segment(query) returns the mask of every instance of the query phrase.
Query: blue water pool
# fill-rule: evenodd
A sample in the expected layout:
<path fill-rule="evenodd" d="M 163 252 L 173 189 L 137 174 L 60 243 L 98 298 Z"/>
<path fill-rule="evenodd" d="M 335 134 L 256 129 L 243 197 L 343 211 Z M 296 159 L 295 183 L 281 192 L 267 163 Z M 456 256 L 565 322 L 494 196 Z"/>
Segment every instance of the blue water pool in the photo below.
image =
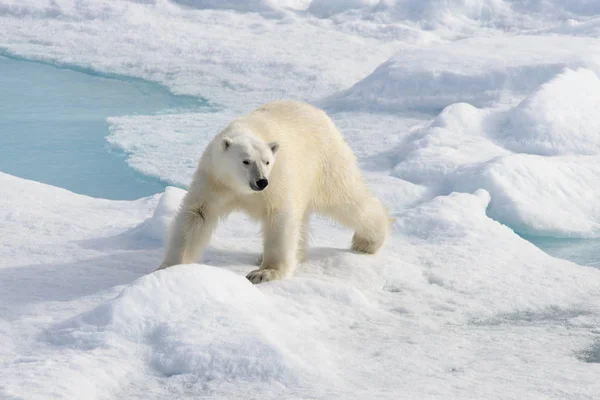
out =
<path fill-rule="evenodd" d="M 600 268 L 600 239 L 581 239 L 549 238 L 542 237 L 522 236 L 526 239 L 547 253 L 555 257 L 569 260 L 582 265 Z"/>
<path fill-rule="evenodd" d="M 174 95 L 160 85 L 140 80 L 111 78 L 31 61 L 0 57 L 0 171 L 13 175 L 65 188 L 77 193 L 109 199 L 135 199 L 162 191 L 165 185 L 160 180 L 145 176 L 126 165 L 124 153 L 109 146 L 105 139 L 108 133 L 107 117 L 140 114 L 147 115 L 170 109 L 201 109 L 206 107 L 205 103 L 194 97 Z"/>

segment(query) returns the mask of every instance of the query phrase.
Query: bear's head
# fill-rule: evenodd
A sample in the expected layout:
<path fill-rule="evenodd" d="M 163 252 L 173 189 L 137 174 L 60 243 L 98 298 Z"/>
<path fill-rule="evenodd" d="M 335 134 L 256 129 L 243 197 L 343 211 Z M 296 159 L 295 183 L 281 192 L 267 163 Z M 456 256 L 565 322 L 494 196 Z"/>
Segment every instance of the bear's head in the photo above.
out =
<path fill-rule="evenodd" d="M 277 142 L 267 143 L 254 135 L 232 135 L 220 138 L 219 149 L 220 153 L 218 159 L 218 174 L 223 182 L 236 192 L 246 194 L 263 191 L 268 185 L 270 174 L 275 161 L 275 155 L 279 147 Z"/>

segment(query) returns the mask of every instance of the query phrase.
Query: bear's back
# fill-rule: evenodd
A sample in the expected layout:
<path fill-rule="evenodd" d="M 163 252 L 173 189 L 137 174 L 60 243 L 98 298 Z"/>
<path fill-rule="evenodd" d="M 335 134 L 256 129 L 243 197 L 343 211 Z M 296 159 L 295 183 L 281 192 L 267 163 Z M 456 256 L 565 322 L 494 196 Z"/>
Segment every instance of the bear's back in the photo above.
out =
<path fill-rule="evenodd" d="M 278 100 L 266 104 L 233 122 L 242 129 L 248 129 L 267 142 L 277 141 L 280 145 L 270 181 L 280 189 L 268 192 L 277 193 L 281 190 L 295 191 L 300 201 L 324 200 L 335 195 L 337 186 L 355 178 L 358 174 L 355 158 L 351 150 L 329 116 L 323 111 L 309 104 L 292 100 Z"/>

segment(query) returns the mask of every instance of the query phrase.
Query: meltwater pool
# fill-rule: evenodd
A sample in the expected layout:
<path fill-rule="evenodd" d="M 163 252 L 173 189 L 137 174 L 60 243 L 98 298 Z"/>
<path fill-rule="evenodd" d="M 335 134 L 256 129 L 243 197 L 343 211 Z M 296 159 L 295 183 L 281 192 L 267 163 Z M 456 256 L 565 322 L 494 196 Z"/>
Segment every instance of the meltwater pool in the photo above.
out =
<path fill-rule="evenodd" d="M 180 110 L 201 109 L 206 106 L 202 100 L 189 96 L 177 96 L 158 84 L 136 79 L 107 77 L 91 72 L 74 70 L 32 61 L 0 57 L 0 171 L 16 176 L 65 188 L 77 193 L 109 199 L 135 199 L 162 191 L 166 185 L 160 180 L 143 175 L 128 166 L 124 152 L 109 146 L 104 138 L 109 134 L 106 117 L 140 114 L 145 115 L 157 113 L 166 110 Z"/>

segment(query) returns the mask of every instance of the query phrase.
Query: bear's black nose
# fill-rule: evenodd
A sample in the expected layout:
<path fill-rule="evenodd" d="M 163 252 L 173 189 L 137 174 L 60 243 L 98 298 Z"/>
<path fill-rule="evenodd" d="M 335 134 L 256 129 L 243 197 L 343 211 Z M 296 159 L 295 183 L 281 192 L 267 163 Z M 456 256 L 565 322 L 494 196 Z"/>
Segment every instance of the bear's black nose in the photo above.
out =
<path fill-rule="evenodd" d="M 259 179 L 256 183 L 257 187 L 261 190 L 265 189 L 268 185 L 268 180 L 266 179 Z"/>

